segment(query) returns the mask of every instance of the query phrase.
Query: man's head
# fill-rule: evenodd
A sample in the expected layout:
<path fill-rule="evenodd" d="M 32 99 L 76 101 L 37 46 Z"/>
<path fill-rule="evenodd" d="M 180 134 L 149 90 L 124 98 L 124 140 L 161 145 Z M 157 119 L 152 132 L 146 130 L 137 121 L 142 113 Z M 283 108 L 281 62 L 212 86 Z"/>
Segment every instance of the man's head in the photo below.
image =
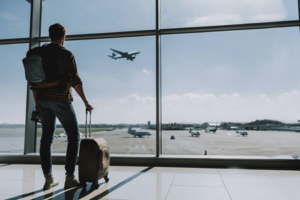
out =
<path fill-rule="evenodd" d="M 62 42 L 62 45 L 65 39 L 66 31 L 66 30 L 61 24 L 57 23 L 52 25 L 49 28 L 49 36 L 51 40 L 51 41 Z"/>

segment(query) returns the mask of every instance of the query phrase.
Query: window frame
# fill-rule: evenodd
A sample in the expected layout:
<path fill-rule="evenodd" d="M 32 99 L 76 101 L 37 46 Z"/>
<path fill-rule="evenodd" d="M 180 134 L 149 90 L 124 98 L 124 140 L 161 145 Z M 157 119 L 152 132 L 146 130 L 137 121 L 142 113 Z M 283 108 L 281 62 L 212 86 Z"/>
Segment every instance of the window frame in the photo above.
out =
<path fill-rule="evenodd" d="M 131 165 L 133 166 L 144 165 L 189 167 L 232 167 L 270 169 L 298 169 L 299 162 L 297 157 L 288 159 L 261 157 L 257 157 L 217 156 L 212 157 L 206 156 L 166 156 L 162 155 L 162 133 L 161 129 L 162 117 L 162 110 L 161 63 L 161 36 L 164 35 L 191 33 L 216 32 L 237 30 L 264 29 L 273 28 L 296 27 L 300 27 L 300 0 L 298 0 L 298 12 L 299 16 L 298 20 L 272 22 L 256 23 L 227 25 L 200 27 L 160 29 L 160 4 L 161 0 L 156 0 L 155 17 L 155 30 L 132 31 L 103 33 L 89 34 L 67 35 L 66 41 L 77 40 L 99 39 L 110 38 L 135 37 L 142 36 L 156 36 L 156 50 L 156 116 L 156 155 L 149 157 L 126 155 L 122 156 L 118 155 L 111 155 L 111 165 Z M 24 155 L 10 155 L 0 154 L 0 162 L 9 163 L 28 163 L 36 164 L 40 163 L 39 155 L 36 152 L 36 124 L 30 120 L 31 111 L 34 109 L 34 102 L 31 91 L 27 85 L 26 117 L 25 128 Z M 5 44 L 29 43 L 29 49 L 39 46 L 41 42 L 46 42 L 50 41 L 48 37 L 41 37 L 42 0 L 30 0 L 31 6 L 30 29 L 30 38 L 0 39 L 0 45 Z M 53 164 L 63 164 L 65 161 L 65 155 L 53 155 Z"/>

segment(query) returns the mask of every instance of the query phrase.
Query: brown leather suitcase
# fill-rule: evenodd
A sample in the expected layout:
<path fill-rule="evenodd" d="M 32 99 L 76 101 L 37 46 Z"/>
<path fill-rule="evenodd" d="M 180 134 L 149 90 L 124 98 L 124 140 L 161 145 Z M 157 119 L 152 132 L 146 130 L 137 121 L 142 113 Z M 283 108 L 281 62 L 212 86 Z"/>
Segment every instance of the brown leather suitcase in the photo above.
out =
<path fill-rule="evenodd" d="M 86 120 L 85 135 L 85 139 L 82 139 L 80 145 L 78 165 L 79 169 L 79 180 L 82 185 L 85 186 L 87 182 L 92 182 L 94 187 L 97 188 L 99 187 L 98 182 L 99 179 L 104 178 L 107 183 L 109 180 L 108 175 L 108 171 L 110 163 L 110 153 L 109 148 L 105 139 L 101 138 L 91 138 L 91 114 L 90 112 L 89 129 L 89 138 L 87 138 L 87 118 L 88 112 L 86 112 Z"/>

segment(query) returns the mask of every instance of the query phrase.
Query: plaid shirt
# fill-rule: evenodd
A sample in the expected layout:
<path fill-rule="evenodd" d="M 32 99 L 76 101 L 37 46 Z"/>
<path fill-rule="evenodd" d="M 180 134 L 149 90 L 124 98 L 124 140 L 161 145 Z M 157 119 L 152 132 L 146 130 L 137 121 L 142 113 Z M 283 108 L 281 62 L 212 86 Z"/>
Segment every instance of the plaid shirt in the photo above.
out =
<path fill-rule="evenodd" d="M 78 74 L 75 58 L 74 54 L 70 51 L 63 47 L 57 43 L 51 43 L 46 46 L 41 48 L 46 48 L 46 52 L 41 55 L 43 62 L 44 67 L 52 68 L 50 63 L 55 64 L 59 70 L 50 70 L 50 72 L 55 73 L 59 72 L 60 79 L 60 83 L 56 86 L 51 88 L 37 90 L 37 101 L 41 100 L 52 101 L 58 101 L 73 100 L 72 92 L 72 88 L 78 85 L 82 85 L 82 82 Z"/>

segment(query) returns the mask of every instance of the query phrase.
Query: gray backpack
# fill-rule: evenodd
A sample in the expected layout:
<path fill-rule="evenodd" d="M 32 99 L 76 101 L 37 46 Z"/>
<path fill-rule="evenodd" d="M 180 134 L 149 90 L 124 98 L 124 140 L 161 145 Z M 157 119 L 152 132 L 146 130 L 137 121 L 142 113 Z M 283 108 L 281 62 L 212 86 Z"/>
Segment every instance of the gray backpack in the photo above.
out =
<path fill-rule="evenodd" d="M 52 77 L 51 81 L 47 78 L 47 74 L 45 74 L 43 65 L 43 61 L 41 56 L 37 54 L 36 54 L 31 55 L 26 57 L 22 60 L 25 72 L 25 75 L 26 79 L 30 84 L 30 89 L 34 90 L 39 89 L 43 89 L 53 87 L 58 85 L 60 81 L 58 76 L 54 80 Z M 34 50 L 41 50 L 46 47 L 39 47 Z"/>
<path fill-rule="evenodd" d="M 39 83 L 45 80 L 45 74 L 43 69 L 43 65 L 42 58 L 38 55 L 32 55 L 28 57 L 26 57 L 22 60 L 24 65 L 25 73 L 26 80 L 30 82 L 31 83 Z"/>

